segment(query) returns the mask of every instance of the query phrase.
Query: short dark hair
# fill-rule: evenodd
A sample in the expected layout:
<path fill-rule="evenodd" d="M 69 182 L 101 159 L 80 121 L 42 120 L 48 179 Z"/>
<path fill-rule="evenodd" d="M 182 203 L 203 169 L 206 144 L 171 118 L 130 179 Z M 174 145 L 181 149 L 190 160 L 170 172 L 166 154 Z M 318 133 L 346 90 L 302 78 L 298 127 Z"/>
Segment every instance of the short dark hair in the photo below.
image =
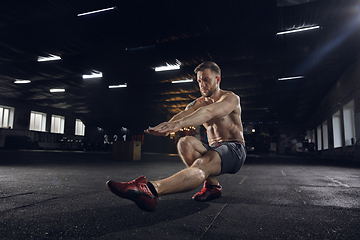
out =
<path fill-rule="evenodd" d="M 200 64 L 195 68 L 194 72 L 196 73 L 200 71 L 203 71 L 208 68 L 218 76 L 221 76 L 221 70 L 219 66 L 214 62 L 210 61 L 205 61 L 207 62 L 204 62 Z"/>

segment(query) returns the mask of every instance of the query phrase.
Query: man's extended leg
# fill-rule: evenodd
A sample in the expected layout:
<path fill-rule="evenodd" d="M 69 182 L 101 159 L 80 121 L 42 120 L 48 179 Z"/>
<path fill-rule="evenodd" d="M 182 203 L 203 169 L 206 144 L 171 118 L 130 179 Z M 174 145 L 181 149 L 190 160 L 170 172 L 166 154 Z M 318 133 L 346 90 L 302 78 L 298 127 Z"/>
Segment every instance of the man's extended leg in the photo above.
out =
<path fill-rule="evenodd" d="M 158 196 L 168 194 L 193 190 L 202 184 L 209 176 L 218 175 L 221 171 L 221 160 L 219 154 L 214 151 L 208 151 L 205 155 L 195 160 L 191 166 L 179 172 L 168 178 L 152 182 L 147 182 L 146 178 L 142 176 L 130 182 L 122 182 L 120 183 L 110 180 L 106 183 L 108 188 L 115 194 L 119 196 L 133 201 L 142 209 L 146 211 L 155 211 Z"/>
<path fill-rule="evenodd" d="M 194 137 L 191 136 L 181 137 L 177 145 L 178 151 L 180 156 L 187 167 L 189 167 L 193 164 L 195 160 L 203 156 L 208 151 L 199 140 Z M 215 176 L 210 176 L 205 180 L 211 185 L 219 185 L 219 183 Z"/>
<path fill-rule="evenodd" d="M 214 176 L 220 174 L 221 170 L 221 160 L 219 154 L 214 151 L 209 151 L 203 146 L 201 142 L 196 139 L 195 145 L 189 145 L 189 153 L 193 153 L 186 156 L 180 154 L 188 168 L 187 168 L 168 178 L 162 180 L 151 182 L 147 182 L 146 178 L 142 176 L 130 182 L 123 182 L 119 183 L 111 180 L 107 182 L 108 188 L 114 193 L 119 196 L 133 201 L 142 209 L 146 211 L 154 211 L 157 203 L 158 195 L 162 195 L 193 190 L 202 184 L 205 180 L 209 180 L 213 179 L 214 185 L 219 183 Z M 205 182 L 203 190 L 196 195 L 193 198 L 198 201 L 206 201 L 221 196 L 222 191 L 221 186 L 211 186 L 209 183 Z M 184 150 L 184 144 L 182 150 Z"/>
<path fill-rule="evenodd" d="M 201 185 L 207 179 L 212 176 L 220 175 L 221 169 L 221 161 L 220 157 L 218 153 L 214 151 L 206 151 L 205 155 L 195 160 L 191 166 L 165 179 L 156 181 L 151 181 L 157 192 L 158 196 L 169 194 L 190 191 L 195 189 Z"/>

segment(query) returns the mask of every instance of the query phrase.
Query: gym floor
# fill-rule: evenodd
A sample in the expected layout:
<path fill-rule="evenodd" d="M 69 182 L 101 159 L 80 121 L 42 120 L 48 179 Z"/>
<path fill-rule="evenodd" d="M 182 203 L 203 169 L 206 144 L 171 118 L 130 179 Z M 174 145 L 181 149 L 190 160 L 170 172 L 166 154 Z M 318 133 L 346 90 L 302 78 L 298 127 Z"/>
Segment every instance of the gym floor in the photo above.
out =
<path fill-rule="evenodd" d="M 160 197 L 155 213 L 144 212 L 129 200 L 119 198 L 105 187 L 106 180 L 129 181 L 141 175 L 146 176 L 150 181 L 170 176 L 185 167 L 177 155 L 143 153 L 141 161 L 114 161 L 109 153 L 68 152 L 52 151 L 0 151 L 0 239 L 183 239 L 322 239 L 360 239 L 360 169 L 358 164 L 320 160 L 315 158 L 287 157 L 274 155 L 264 156 L 249 156 L 240 172 L 234 175 L 223 175 L 218 178 L 223 187 L 223 197 L 206 203 L 195 202 L 191 198 L 201 187 L 191 192 Z"/>

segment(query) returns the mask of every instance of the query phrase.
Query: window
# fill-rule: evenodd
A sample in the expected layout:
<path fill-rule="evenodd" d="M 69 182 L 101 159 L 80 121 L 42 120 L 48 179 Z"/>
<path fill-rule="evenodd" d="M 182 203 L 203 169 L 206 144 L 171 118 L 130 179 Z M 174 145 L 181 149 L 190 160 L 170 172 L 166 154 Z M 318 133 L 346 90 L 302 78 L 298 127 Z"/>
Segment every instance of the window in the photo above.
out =
<path fill-rule="evenodd" d="M 333 128 L 333 132 L 334 148 L 337 148 L 342 146 L 341 133 L 341 120 L 340 111 L 337 111 L 332 117 Z"/>
<path fill-rule="evenodd" d="M 83 122 L 79 119 L 76 119 L 75 128 L 75 135 L 84 136 L 85 134 L 85 126 Z"/>
<path fill-rule="evenodd" d="M 352 99 L 352 101 L 345 105 L 344 104 L 343 110 L 344 128 L 345 142 L 345 146 L 353 145 L 355 142 L 355 137 L 354 110 L 354 102 Z"/>
<path fill-rule="evenodd" d="M 0 127 L 8 127 L 9 114 L 9 110 L 8 108 L 4 108 L 0 107 Z"/>
<path fill-rule="evenodd" d="M 317 150 L 322 150 L 322 135 L 321 130 L 321 126 L 320 124 L 317 128 Z"/>
<path fill-rule="evenodd" d="M 32 111 L 30 117 L 30 123 L 29 130 L 40 131 L 45 131 L 46 123 L 46 115 L 45 113 L 35 112 Z"/>
<path fill-rule="evenodd" d="M 65 117 L 62 116 L 52 115 L 51 122 L 51 133 L 57 133 L 64 134 Z"/>
<path fill-rule="evenodd" d="M 328 149 L 328 128 L 327 121 L 324 121 L 322 125 L 323 141 L 323 148 L 324 150 Z"/>
<path fill-rule="evenodd" d="M 0 127 L 3 128 L 12 128 L 13 126 L 13 120 L 14 112 L 14 108 L 4 106 L 0 106 Z"/>

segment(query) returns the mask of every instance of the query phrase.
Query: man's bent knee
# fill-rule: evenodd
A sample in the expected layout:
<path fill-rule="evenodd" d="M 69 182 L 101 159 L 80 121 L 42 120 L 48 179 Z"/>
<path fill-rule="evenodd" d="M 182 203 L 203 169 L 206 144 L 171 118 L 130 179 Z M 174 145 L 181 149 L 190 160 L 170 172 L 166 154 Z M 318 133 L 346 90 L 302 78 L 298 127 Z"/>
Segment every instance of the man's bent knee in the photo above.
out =
<path fill-rule="evenodd" d="M 190 136 L 187 136 L 180 138 L 177 145 L 179 151 L 182 150 L 182 151 L 185 150 L 185 151 L 190 148 L 188 147 L 193 147 L 194 141 L 197 138 Z"/>
<path fill-rule="evenodd" d="M 190 136 L 186 136 L 179 139 L 179 141 L 177 145 L 178 151 L 182 158 L 188 166 L 192 165 L 193 161 L 198 157 L 200 156 L 196 149 L 195 148 L 194 143 L 194 139 L 197 139 L 195 138 Z"/>

